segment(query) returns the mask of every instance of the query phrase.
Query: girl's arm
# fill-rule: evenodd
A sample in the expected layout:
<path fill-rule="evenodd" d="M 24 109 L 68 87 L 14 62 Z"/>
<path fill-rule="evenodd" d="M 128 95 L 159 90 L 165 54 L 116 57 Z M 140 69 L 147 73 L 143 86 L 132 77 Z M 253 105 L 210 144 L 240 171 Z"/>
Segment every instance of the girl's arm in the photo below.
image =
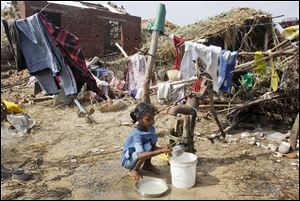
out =
<path fill-rule="evenodd" d="M 170 146 L 166 146 L 160 147 L 155 146 L 156 148 L 155 150 L 155 147 L 153 151 L 145 152 L 139 152 L 138 155 L 140 160 L 145 160 L 153 157 L 160 154 L 165 153 L 169 153 L 171 152 L 171 148 Z"/>

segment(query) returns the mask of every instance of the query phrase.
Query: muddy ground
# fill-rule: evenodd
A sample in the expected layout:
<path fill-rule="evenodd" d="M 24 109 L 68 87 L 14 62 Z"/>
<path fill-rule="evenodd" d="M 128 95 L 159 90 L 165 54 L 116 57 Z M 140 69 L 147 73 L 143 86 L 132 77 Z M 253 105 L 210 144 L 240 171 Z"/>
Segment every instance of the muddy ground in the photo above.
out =
<path fill-rule="evenodd" d="M 1 135 L 1 199 L 147 199 L 140 196 L 134 187 L 134 181 L 127 175 L 127 171 L 120 166 L 120 157 L 123 143 L 132 126 L 121 125 L 120 122 L 130 122 L 129 113 L 135 105 L 129 105 L 126 109 L 116 112 L 101 113 L 98 109 L 98 105 L 93 105 L 96 111 L 92 116 L 98 124 L 87 124 L 85 118 L 77 118 L 77 108 L 67 106 L 60 108 L 54 108 L 51 100 L 33 104 L 23 103 L 25 110 L 36 122 L 36 126 L 27 134 L 21 137 L 17 136 L 9 137 Z M 299 199 L 299 167 L 291 164 L 297 163 L 299 159 L 290 159 L 286 157 L 277 158 L 271 150 L 249 144 L 239 136 L 244 129 L 235 130 L 230 134 L 237 139 L 235 142 L 231 141 L 211 143 L 205 136 L 218 130 L 211 116 L 207 116 L 205 111 L 199 111 L 196 127 L 195 141 L 198 159 L 197 170 L 197 182 L 193 188 L 186 190 L 175 189 L 171 182 L 170 165 L 156 156 L 152 161 L 163 172 L 158 176 L 148 172 L 142 172 L 147 177 L 157 177 L 166 181 L 170 188 L 160 199 Z M 173 120 L 164 110 L 156 116 L 156 127 L 159 134 L 159 145 L 168 142 L 168 129 Z M 33 89 L 29 87 L 21 86 L 1 93 L 1 99 L 14 101 L 32 93 Z M 19 181 L 11 177 L 11 170 L 19 166 L 32 172 L 32 178 L 27 181 Z M 291 127 L 277 125 L 273 126 L 269 123 L 257 122 L 264 131 L 279 131 L 285 134 Z M 268 145 L 268 141 L 264 139 L 259 142 Z M 86 108 L 91 108 L 90 104 L 86 103 Z M 21 94 L 18 98 L 16 94 Z"/>

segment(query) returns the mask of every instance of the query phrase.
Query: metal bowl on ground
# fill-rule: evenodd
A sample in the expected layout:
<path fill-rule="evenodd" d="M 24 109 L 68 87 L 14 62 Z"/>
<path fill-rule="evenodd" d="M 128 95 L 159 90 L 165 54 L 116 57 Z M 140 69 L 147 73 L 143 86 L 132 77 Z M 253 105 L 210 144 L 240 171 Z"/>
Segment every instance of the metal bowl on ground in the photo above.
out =
<path fill-rule="evenodd" d="M 140 180 L 135 184 L 136 191 L 137 190 L 142 196 L 151 197 L 156 197 L 160 196 L 165 193 L 168 189 L 168 186 L 163 180 L 155 178 L 145 178 Z"/>

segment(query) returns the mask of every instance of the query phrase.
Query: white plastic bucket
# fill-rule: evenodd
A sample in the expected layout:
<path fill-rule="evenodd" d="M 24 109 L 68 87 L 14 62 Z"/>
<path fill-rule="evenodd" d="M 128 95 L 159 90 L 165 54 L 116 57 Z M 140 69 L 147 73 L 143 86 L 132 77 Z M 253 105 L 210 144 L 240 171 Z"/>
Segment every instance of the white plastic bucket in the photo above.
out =
<path fill-rule="evenodd" d="M 196 181 L 196 174 L 197 156 L 194 154 L 186 152 L 185 152 L 178 156 L 174 156 L 170 157 L 171 173 L 171 177 L 172 183 L 176 188 L 185 189 L 190 188 L 194 186 Z"/>

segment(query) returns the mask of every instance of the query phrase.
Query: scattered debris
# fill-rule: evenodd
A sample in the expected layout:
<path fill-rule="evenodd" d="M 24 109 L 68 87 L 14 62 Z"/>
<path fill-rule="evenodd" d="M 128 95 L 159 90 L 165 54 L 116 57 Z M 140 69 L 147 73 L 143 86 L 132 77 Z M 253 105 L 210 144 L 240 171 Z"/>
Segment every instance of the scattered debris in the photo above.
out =
<path fill-rule="evenodd" d="M 247 150 L 243 150 L 242 153 L 244 154 L 248 154 L 251 153 Z"/>
<path fill-rule="evenodd" d="M 19 168 L 15 170 L 12 173 L 12 178 L 15 179 L 22 181 L 26 181 L 30 179 L 32 176 L 30 172 L 21 168 Z"/>
<path fill-rule="evenodd" d="M 35 120 L 31 119 L 27 114 L 23 113 L 19 114 L 11 115 L 7 115 L 7 119 L 10 124 L 15 128 L 17 133 L 19 133 L 23 134 L 27 133 L 27 131 L 35 126 Z"/>
<path fill-rule="evenodd" d="M 290 150 L 291 148 L 290 144 L 286 142 L 283 142 L 279 145 L 278 150 L 279 152 L 283 154 L 287 154 Z"/>
<path fill-rule="evenodd" d="M 286 153 L 286 157 L 290 159 L 294 159 L 298 157 L 296 152 L 292 152 L 287 154 Z"/>
<path fill-rule="evenodd" d="M 104 113 L 107 112 L 115 112 L 126 108 L 127 106 L 127 105 L 124 101 L 120 99 L 121 100 L 109 101 L 103 104 L 99 107 L 99 110 Z"/>
<path fill-rule="evenodd" d="M 277 150 L 278 146 L 273 144 L 268 144 L 268 146 L 271 150 L 271 151 L 275 152 Z"/>
<path fill-rule="evenodd" d="M 256 142 L 255 137 L 250 137 L 252 138 L 247 139 L 247 143 L 251 145 L 255 145 Z"/>
<path fill-rule="evenodd" d="M 273 140 L 277 140 L 281 141 L 286 139 L 286 136 L 283 134 L 279 132 L 273 132 L 275 133 L 271 133 L 267 135 L 267 138 Z"/>
<path fill-rule="evenodd" d="M 275 152 L 275 157 L 280 158 L 284 157 L 282 156 L 284 155 L 278 152 Z"/>

